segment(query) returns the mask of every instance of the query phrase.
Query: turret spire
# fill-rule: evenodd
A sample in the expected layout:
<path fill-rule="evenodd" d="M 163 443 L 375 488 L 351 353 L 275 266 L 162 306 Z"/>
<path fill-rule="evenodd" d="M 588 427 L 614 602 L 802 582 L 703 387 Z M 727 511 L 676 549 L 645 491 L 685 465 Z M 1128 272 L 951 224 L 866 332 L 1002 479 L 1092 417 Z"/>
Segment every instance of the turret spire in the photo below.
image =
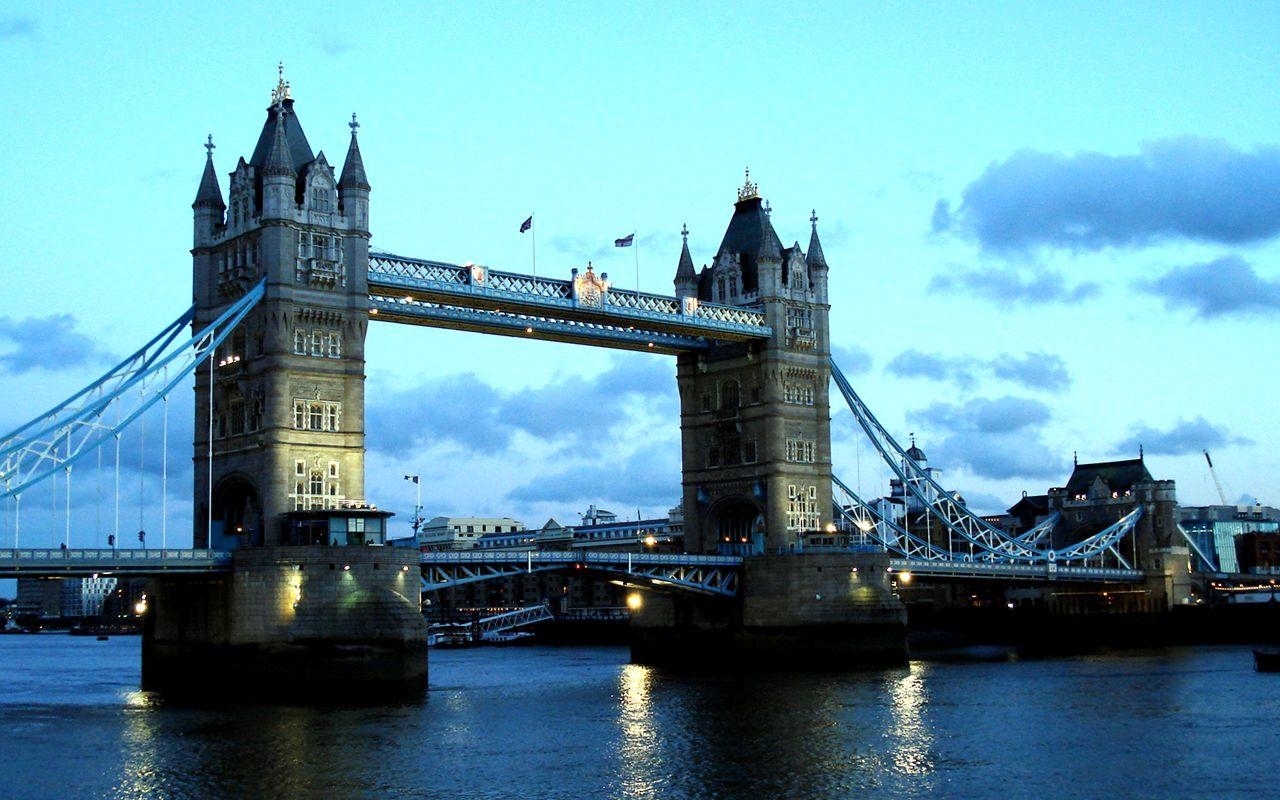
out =
<path fill-rule="evenodd" d="M 285 112 L 282 102 L 278 102 L 275 108 L 276 123 L 272 147 L 265 166 L 264 173 L 268 176 L 276 175 L 289 176 L 296 176 L 296 172 L 293 166 L 290 150 L 285 128 Z"/>
<path fill-rule="evenodd" d="M 744 169 L 745 175 L 744 184 L 738 191 L 738 203 L 743 201 L 759 197 L 758 188 L 758 184 L 754 183 L 750 180 L 749 167 Z"/>
<path fill-rule="evenodd" d="M 351 121 L 348 125 L 351 129 L 351 138 L 347 155 L 340 177 L 339 184 L 339 189 L 357 188 L 367 190 L 371 188 L 368 183 L 357 139 L 357 130 L 360 126 L 353 111 Z"/>
<path fill-rule="evenodd" d="M 211 134 L 209 134 L 205 147 L 207 154 L 205 167 L 193 208 L 207 207 L 221 210 L 226 208 L 220 189 L 219 183 L 212 159 L 212 151 L 217 146 L 213 144 Z"/>
<path fill-rule="evenodd" d="M 811 267 L 819 266 L 825 269 L 827 266 L 818 235 L 816 224 L 818 219 L 815 208 L 811 213 L 810 219 L 812 227 L 811 239 L 808 250 L 806 254 L 806 262 Z"/>
<path fill-rule="evenodd" d="M 681 234 L 683 239 L 683 244 L 675 280 L 677 287 L 686 282 L 690 285 L 696 287 L 697 276 L 688 246 L 688 229 L 686 223 L 682 228 Z"/>

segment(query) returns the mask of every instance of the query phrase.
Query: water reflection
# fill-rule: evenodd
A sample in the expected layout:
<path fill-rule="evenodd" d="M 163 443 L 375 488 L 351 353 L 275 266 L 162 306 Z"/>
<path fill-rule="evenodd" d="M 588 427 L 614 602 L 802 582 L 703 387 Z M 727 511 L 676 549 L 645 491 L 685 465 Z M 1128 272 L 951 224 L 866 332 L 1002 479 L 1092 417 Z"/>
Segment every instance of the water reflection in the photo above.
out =
<path fill-rule="evenodd" d="M 992 663 L 915 663 L 908 669 L 847 673 L 684 673 L 627 665 L 625 649 L 547 648 L 448 651 L 433 664 L 435 682 L 426 704 L 369 708 L 177 707 L 135 690 L 137 646 L 112 641 L 90 649 L 68 637 L 16 637 L 23 642 L 0 642 L 0 669 L 11 685 L 0 697 L 8 737 L 0 751 L 0 795 L 6 800 L 43 800 L 50 797 L 187 798 L 305 797 L 458 800 L 517 797 L 563 800 L 598 797 L 633 800 L 731 798 L 965 797 L 984 798 L 1182 797 L 1188 786 L 1212 786 L 1228 773 L 1233 796 L 1273 796 L 1270 772 L 1258 769 L 1259 755 L 1280 748 L 1280 694 L 1266 676 L 1255 675 L 1248 650 Z"/>
<path fill-rule="evenodd" d="M 636 800 L 650 800 L 661 796 L 659 789 L 665 778 L 663 759 L 653 713 L 651 694 L 653 679 L 653 668 L 628 663 L 621 669 L 618 680 L 619 694 L 618 722 L 620 730 L 618 753 L 622 796 Z"/>
<path fill-rule="evenodd" d="M 932 666 L 924 662 L 914 662 L 909 672 L 890 680 L 888 688 L 891 705 L 892 718 L 888 732 L 891 749 L 889 755 L 894 769 L 905 776 L 922 777 L 934 773 L 936 766 L 934 751 L 934 736 L 925 715 L 929 700 L 928 682 Z"/>

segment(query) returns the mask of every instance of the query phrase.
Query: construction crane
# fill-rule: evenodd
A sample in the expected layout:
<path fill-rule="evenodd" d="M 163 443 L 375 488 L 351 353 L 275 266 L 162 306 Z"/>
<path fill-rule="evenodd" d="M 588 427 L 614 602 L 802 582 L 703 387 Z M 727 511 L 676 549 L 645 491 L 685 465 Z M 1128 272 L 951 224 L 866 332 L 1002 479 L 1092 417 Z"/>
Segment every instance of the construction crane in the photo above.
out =
<path fill-rule="evenodd" d="M 1210 455 L 1207 450 L 1202 450 L 1208 465 L 1209 472 L 1212 477 L 1222 504 L 1223 505 L 1230 505 L 1227 500 L 1224 490 L 1214 468 Z"/>

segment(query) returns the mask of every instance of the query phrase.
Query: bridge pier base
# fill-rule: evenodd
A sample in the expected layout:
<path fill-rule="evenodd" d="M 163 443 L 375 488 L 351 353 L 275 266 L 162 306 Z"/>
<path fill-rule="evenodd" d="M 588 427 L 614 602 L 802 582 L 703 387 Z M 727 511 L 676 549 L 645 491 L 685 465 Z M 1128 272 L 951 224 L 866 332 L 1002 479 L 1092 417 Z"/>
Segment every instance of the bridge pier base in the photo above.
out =
<path fill-rule="evenodd" d="M 427 686 L 427 631 L 419 606 L 418 551 L 378 547 L 287 546 L 237 550 L 230 575 L 198 578 L 162 577 L 150 581 L 142 651 L 142 688 L 187 697 L 260 697 L 333 702 L 351 699 L 421 697 Z"/>
<path fill-rule="evenodd" d="M 887 576 L 888 558 L 877 554 L 845 554 L 796 554 L 754 557 L 745 559 L 739 599 L 705 600 L 652 594 L 632 616 L 632 660 L 638 663 L 751 668 L 836 669 L 906 665 L 906 608 L 893 596 Z"/>
<path fill-rule="evenodd" d="M 1192 577 L 1189 569 L 1190 551 L 1188 547 L 1182 546 L 1152 548 L 1149 556 L 1151 563 L 1146 572 L 1145 584 L 1153 597 L 1162 598 L 1166 610 L 1189 603 L 1192 589 Z"/>

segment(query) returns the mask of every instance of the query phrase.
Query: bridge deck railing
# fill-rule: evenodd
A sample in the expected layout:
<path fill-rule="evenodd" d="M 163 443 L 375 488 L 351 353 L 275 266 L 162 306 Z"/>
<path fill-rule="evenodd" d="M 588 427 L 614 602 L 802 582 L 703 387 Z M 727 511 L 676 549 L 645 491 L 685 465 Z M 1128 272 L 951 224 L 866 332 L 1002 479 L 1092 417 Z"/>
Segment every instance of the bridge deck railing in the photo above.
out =
<path fill-rule="evenodd" d="M 578 551 L 439 551 L 422 553 L 423 564 L 474 564 L 523 563 L 530 560 L 541 563 L 558 563 L 662 565 L 672 565 L 718 567 L 737 567 L 742 565 L 742 558 L 737 556 L 611 552 Z"/>
<path fill-rule="evenodd" d="M 535 306 L 568 310 L 576 306 L 572 280 L 543 277 L 503 271 L 475 265 L 460 265 L 374 252 L 370 254 L 368 279 L 371 288 L 428 289 L 459 297 L 491 297 L 508 301 L 528 300 Z M 769 336 L 765 313 L 759 309 L 700 302 L 684 305 L 679 298 L 612 287 L 604 293 L 604 311 L 637 320 L 688 319 L 694 326 L 736 333 Z"/>
<path fill-rule="evenodd" d="M 0 548 L 0 573 L 13 574 L 58 575 L 62 574 L 121 573 L 146 574 L 156 572 L 180 570 L 203 571 L 230 567 L 231 552 L 201 549 L 169 548 L 138 549 L 106 548 Z"/>

